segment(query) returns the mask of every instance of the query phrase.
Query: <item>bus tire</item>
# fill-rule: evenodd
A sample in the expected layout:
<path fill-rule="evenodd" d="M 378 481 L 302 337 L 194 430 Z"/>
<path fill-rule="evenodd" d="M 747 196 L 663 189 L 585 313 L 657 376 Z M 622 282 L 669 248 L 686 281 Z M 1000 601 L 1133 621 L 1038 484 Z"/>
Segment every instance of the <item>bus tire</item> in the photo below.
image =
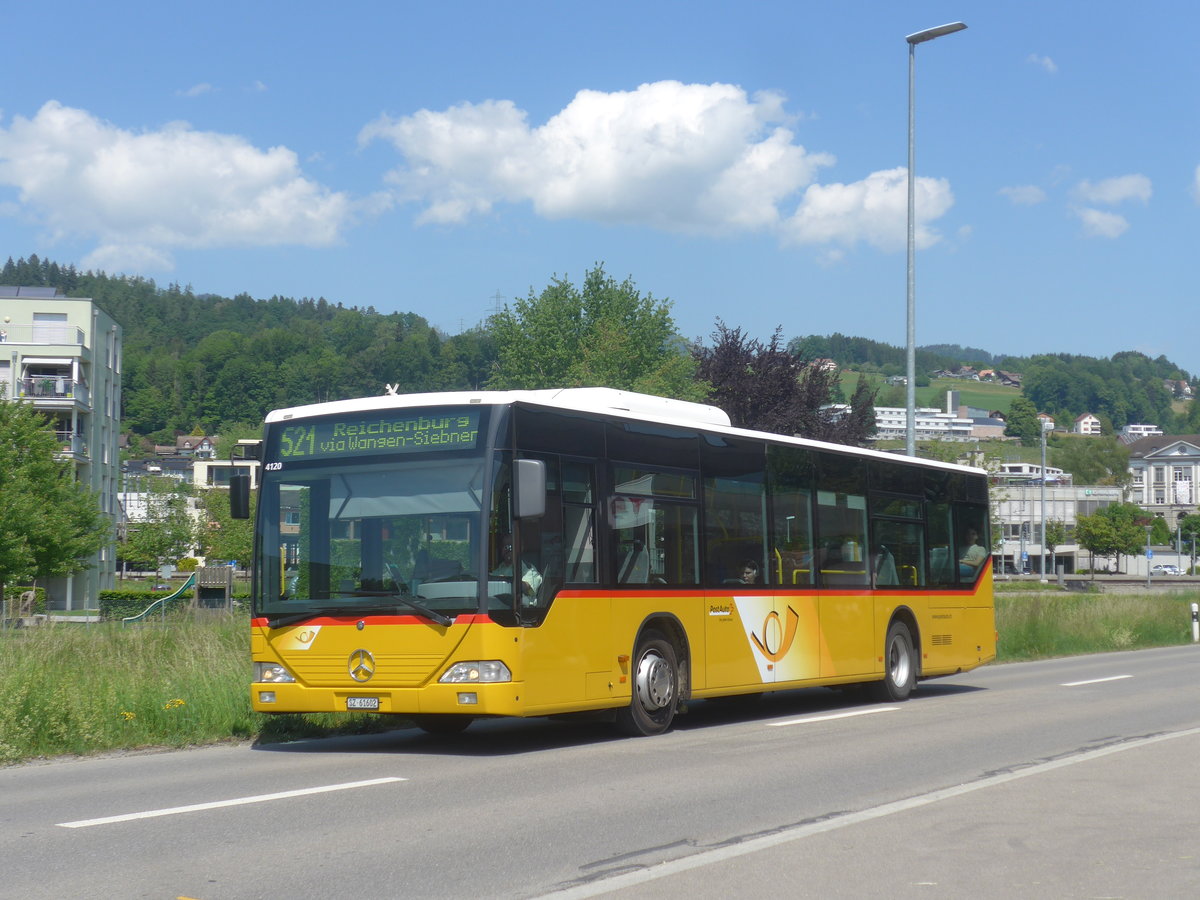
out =
<path fill-rule="evenodd" d="M 428 715 L 414 715 L 410 717 L 416 727 L 431 735 L 450 735 L 462 733 L 473 721 L 474 717 L 468 715 L 454 714 L 430 714 Z"/>
<path fill-rule="evenodd" d="M 913 639 L 910 630 L 904 622 L 896 621 L 889 628 L 885 642 L 884 655 L 884 680 L 871 684 L 870 691 L 874 699 L 884 702 L 906 701 L 916 686 L 917 662 Z"/>
<path fill-rule="evenodd" d="M 639 640 L 633 659 L 632 671 L 633 675 L 632 695 L 630 705 L 617 711 L 616 722 L 620 731 L 633 736 L 648 736 L 660 734 L 668 730 L 674 718 L 679 698 L 679 669 L 675 648 L 660 632 L 647 630 Z"/>

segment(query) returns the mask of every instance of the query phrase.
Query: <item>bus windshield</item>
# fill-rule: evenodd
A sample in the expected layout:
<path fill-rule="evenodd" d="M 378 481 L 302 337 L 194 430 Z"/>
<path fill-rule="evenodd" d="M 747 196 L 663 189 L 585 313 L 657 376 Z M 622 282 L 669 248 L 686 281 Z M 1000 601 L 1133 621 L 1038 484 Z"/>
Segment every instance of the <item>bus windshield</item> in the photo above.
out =
<path fill-rule="evenodd" d="M 289 465 L 264 473 L 260 503 L 259 563 L 256 569 L 255 613 L 278 621 L 298 621 L 313 615 L 420 614 L 446 625 L 457 614 L 478 611 L 480 593 L 474 567 L 485 523 L 481 513 L 486 462 L 482 452 L 464 458 L 418 457 L 346 461 L 338 460 Z"/>

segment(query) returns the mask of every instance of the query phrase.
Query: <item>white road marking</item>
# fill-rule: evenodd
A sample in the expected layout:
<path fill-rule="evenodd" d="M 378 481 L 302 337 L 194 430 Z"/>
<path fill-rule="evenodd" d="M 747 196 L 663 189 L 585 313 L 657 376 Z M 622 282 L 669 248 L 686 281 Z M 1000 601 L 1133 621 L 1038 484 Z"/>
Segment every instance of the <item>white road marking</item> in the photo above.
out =
<path fill-rule="evenodd" d="M 308 788 L 282 792 L 169 808 L 63 823 L 58 823 L 58 827 L 71 828 L 81 828 L 170 815 L 257 803 L 330 792 L 404 781 L 408 779 L 396 777 L 387 777 L 376 779 Z"/>
<path fill-rule="evenodd" d="M 566 900 L 583 900 L 654 881 L 659 879 L 800 840 L 811 836 L 878 819 L 1009 782 L 1167 740 L 1200 734 L 1200 727 L 1127 741 L 1070 756 L 983 778 L 979 780 L 853 813 L 848 813 L 705 851 L 649 867 L 551 892 L 542 896 Z"/>
<path fill-rule="evenodd" d="M 810 716 L 777 722 L 768 722 L 767 727 L 777 727 L 813 723 L 860 716 L 876 713 L 899 710 L 901 707 L 889 706 L 883 706 L 824 715 Z"/>
<path fill-rule="evenodd" d="M 1129 675 L 1120 675 L 1108 677 L 1061 684 L 1060 686 L 1069 687 L 1081 686 L 1100 683 L 1126 679 L 1134 676 Z"/>

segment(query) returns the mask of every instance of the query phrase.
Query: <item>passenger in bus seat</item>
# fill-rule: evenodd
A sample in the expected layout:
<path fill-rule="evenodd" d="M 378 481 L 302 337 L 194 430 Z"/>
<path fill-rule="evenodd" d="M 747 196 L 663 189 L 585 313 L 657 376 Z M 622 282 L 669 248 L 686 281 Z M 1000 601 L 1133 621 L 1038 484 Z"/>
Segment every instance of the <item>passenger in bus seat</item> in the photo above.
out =
<path fill-rule="evenodd" d="M 966 549 L 959 559 L 959 573 L 962 578 L 974 579 L 987 557 L 987 550 L 979 542 L 979 534 L 977 529 L 968 527 L 966 531 L 965 540 Z"/>
<path fill-rule="evenodd" d="M 760 580 L 760 568 L 759 563 L 755 560 L 749 558 L 743 561 L 741 568 L 741 576 L 740 581 L 745 584 L 758 584 Z"/>

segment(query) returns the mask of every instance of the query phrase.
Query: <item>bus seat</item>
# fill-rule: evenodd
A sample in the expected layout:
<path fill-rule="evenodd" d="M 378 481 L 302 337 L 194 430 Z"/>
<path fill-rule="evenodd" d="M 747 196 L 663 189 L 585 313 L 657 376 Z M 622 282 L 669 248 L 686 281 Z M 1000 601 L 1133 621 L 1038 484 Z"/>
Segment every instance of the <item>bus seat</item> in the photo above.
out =
<path fill-rule="evenodd" d="M 931 576 L 934 583 L 939 584 L 953 583 L 954 579 L 950 566 L 949 547 L 935 547 L 930 549 Z"/>
<path fill-rule="evenodd" d="M 876 565 L 876 585 L 894 586 L 900 584 L 894 556 L 886 547 L 881 547 Z"/>

